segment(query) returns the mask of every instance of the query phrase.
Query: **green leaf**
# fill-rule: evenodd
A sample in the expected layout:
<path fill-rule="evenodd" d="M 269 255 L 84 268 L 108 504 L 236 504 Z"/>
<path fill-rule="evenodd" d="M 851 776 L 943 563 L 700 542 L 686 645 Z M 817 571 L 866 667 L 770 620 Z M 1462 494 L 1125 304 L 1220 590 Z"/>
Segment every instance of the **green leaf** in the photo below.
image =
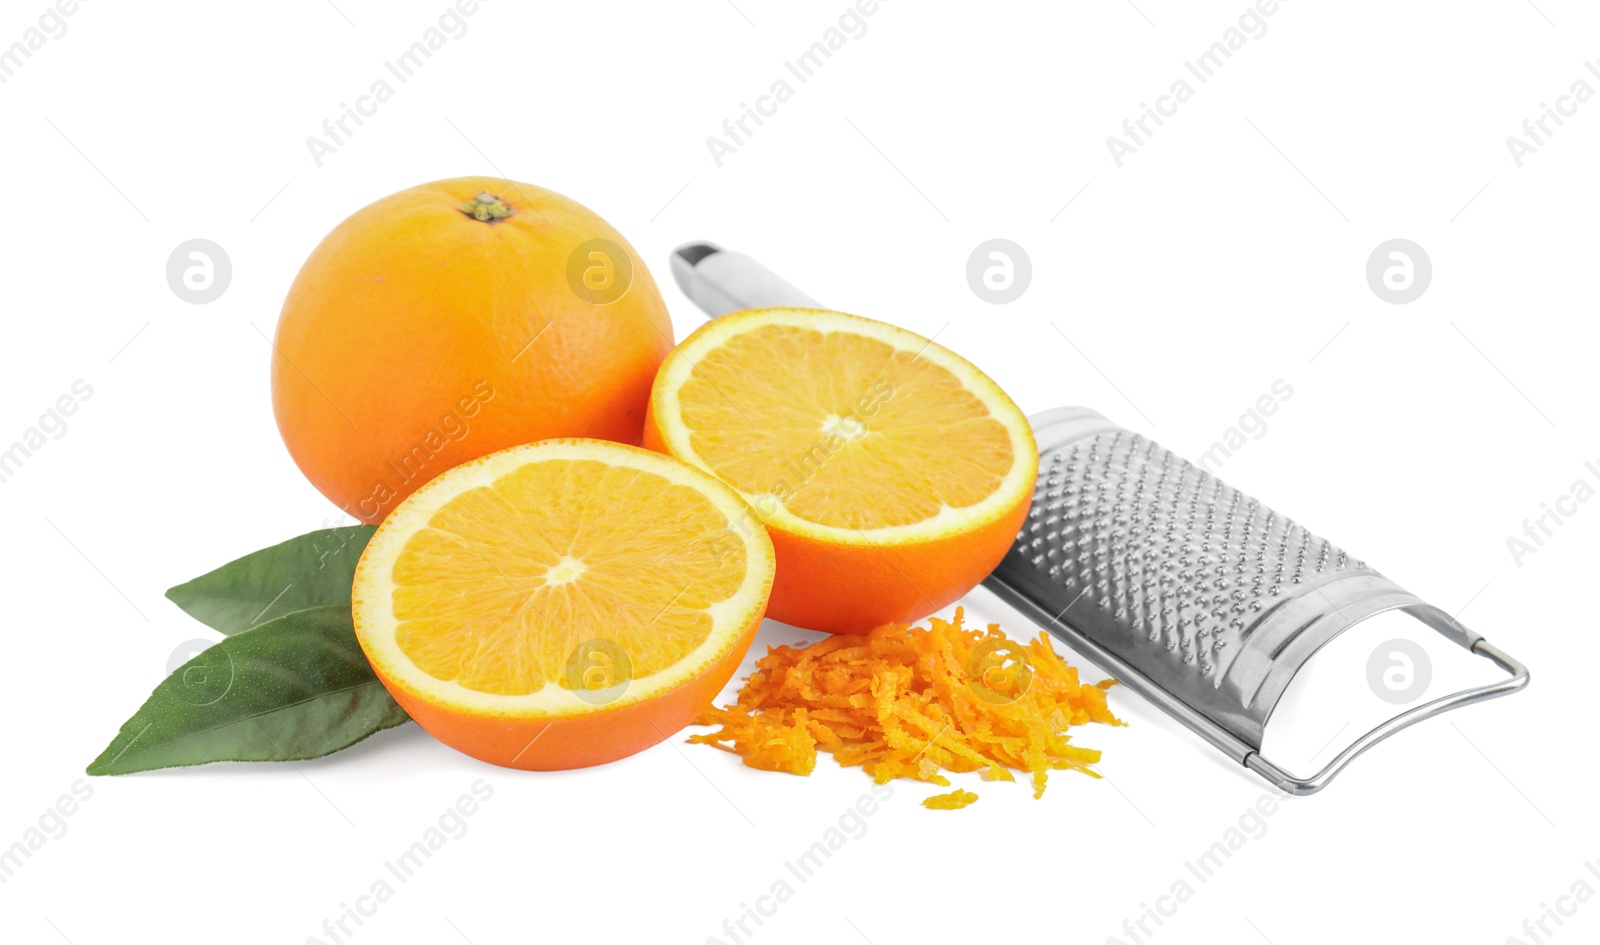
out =
<path fill-rule="evenodd" d="M 202 576 L 167 590 L 166 596 L 193 617 L 224 634 L 233 634 L 289 612 L 327 605 L 350 605 L 354 569 L 376 526 L 361 525 L 318 530 L 244 556 Z"/>
<path fill-rule="evenodd" d="M 160 684 L 109 745 L 86 769 L 89 775 L 108 775 L 221 761 L 301 760 L 330 754 L 409 719 L 377 679 L 355 637 L 349 605 L 303 609 L 233 635 L 195 656 Z"/>

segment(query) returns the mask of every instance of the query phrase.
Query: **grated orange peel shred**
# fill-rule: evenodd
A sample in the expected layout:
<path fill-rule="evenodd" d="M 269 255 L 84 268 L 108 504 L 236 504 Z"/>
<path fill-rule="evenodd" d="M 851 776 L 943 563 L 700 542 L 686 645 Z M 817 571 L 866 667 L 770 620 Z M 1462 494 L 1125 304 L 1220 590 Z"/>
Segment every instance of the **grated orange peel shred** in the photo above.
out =
<path fill-rule="evenodd" d="M 962 789 L 958 789 L 952 792 L 930 796 L 922 801 L 922 806 L 929 809 L 940 810 L 951 810 L 963 808 L 977 801 L 979 795 Z"/>
<path fill-rule="evenodd" d="M 980 772 L 985 780 L 1014 781 L 1013 770 L 1030 774 L 1035 798 L 1041 797 L 1051 770 L 1074 770 L 1099 778 L 1089 766 L 1100 760 L 1100 751 L 1071 745 L 1067 729 L 1090 722 L 1122 725 L 1107 706 L 1106 691 L 1115 681 L 1083 684 L 1076 669 L 1058 657 L 1044 632 L 1024 647 L 1012 642 L 995 623 L 980 631 L 963 627 L 964 609 L 957 607 L 953 619 L 929 618 L 927 627 L 890 623 L 862 635 L 834 635 L 803 647 L 770 647 L 739 691 L 735 705 L 708 708 L 696 721 L 719 729 L 688 738 L 739 755 L 748 767 L 807 776 L 814 770 L 819 750 L 831 753 L 840 766 L 859 766 L 879 784 L 901 777 L 950 787 L 942 772 Z"/>

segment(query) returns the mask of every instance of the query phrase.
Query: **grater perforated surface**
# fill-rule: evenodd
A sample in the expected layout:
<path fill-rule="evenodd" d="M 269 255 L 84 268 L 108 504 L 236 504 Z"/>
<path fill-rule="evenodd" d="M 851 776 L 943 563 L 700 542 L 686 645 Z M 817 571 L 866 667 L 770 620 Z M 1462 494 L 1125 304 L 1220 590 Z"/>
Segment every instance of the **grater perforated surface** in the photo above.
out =
<path fill-rule="evenodd" d="M 1053 452 L 1041 464 L 1041 475 L 1025 529 L 1028 539 L 1013 550 L 1074 592 L 1084 591 L 1090 601 L 1169 654 L 1170 659 L 1203 676 L 1225 674 L 1239 643 L 1255 625 L 1248 622 L 1290 586 L 1329 572 L 1366 568 L 1339 548 L 1141 435 L 1121 431 L 1097 434 Z"/>
<path fill-rule="evenodd" d="M 1042 460 L 1032 506 L 1015 544 L 990 581 L 991 587 L 1015 603 L 1019 597 L 1032 605 L 1034 615 L 1052 618 L 1116 655 L 1196 711 L 1220 723 L 1250 747 L 1258 748 L 1267 717 L 1295 672 L 1323 643 L 1355 622 L 1378 611 L 1422 603 L 1332 543 L 1143 436 L 1121 429 L 1093 412 L 1069 408 L 1034 419 Z"/>

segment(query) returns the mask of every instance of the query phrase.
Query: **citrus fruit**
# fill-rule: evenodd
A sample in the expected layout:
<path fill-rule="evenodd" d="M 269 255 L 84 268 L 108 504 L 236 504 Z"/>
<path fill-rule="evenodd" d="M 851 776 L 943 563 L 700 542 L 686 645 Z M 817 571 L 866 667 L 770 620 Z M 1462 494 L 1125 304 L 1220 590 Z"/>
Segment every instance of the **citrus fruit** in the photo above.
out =
<path fill-rule="evenodd" d="M 700 328 L 667 356 L 652 390 L 644 444 L 712 473 L 738 490 L 769 529 L 779 562 L 768 616 L 797 626 L 822 631 L 861 633 L 881 624 L 914 622 L 952 603 L 987 575 L 1005 554 L 1024 520 L 1039 463 L 1029 423 L 1007 395 L 975 366 L 926 338 L 888 324 L 837 312 L 796 309 L 760 309 L 726 315 Z"/>
<path fill-rule="evenodd" d="M 762 528 L 730 527 L 749 516 L 744 502 L 725 483 L 661 454 L 597 439 L 556 439 L 505 450 L 452 468 L 405 499 L 380 525 L 361 556 L 353 582 L 352 605 L 357 638 L 382 683 L 405 710 L 438 740 L 481 760 L 515 768 L 546 770 L 588 766 L 616 760 L 659 742 L 691 722 L 728 682 L 749 647 L 766 605 L 774 571 L 773 546 Z"/>
<path fill-rule="evenodd" d="M 272 366 L 273 403 L 279 429 L 292 457 L 311 483 L 349 515 L 375 523 L 415 488 L 454 465 L 510 446 L 546 438 L 580 436 L 639 443 L 650 382 L 672 342 L 672 327 L 655 283 L 624 238 L 596 214 L 563 196 L 529 184 L 470 176 L 420 185 L 383 198 L 342 221 L 309 256 L 288 292 L 277 327 Z"/>

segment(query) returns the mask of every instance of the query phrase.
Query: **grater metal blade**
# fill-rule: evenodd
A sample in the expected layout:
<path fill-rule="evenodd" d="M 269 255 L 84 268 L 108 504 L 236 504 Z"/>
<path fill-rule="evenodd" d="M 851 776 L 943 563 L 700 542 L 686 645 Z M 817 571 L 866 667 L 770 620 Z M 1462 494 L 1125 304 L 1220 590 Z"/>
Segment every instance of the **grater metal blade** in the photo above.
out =
<path fill-rule="evenodd" d="M 984 583 L 996 594 L 1181 721 L 1230 757 L 1295 794 L 1315 793 L 1362 751 L 1400 729 L 1444 710 L 1517 691 L 1530 679 L 1527 670 L 1475 633 L 1333 544 L 1141 435 L 1124 430 L 1091 409 L 1061 407 L 1030 418 L 1041 453 L 1040 473 L 1027 519 L 1011 551 Z M 1364 735 L 1312 778 L 1296 778 L 1260 756 L 1266 723 L 1295 675 L 1327 643 L 1362 620 L 1390 610 L 1403 610 L 1466 649 L 1490 659 L 1512 674 L 1505 680 L 1420 705 Z"/>
<path fill-rule="evenodd" d="M 1314 794 L 1363 751 L 1397 731 L 1452 708 L 1509 694 L 1528 685 L 1528 669 L 1441 610 L 1418 598 L 1338 547 L 1145 437 L 1122 428 L 1092 410 L 1067 406 L 1030 417 L 1040 451 L 1040 471 L 1028 516 L 1010 552 L 984 582 L 995 594 L 1245 766 L 1292 794 Z M 1297 778 L 1260 754 L 1266 724 L 1291 681 L 1319 649 L 1362 620 L 1393 609 L 1407 612 L 1460 646 L 1499 665 L 1509 677 L 1413 707 L 1364 734 L 1314 775 Z M 687 295 L 712 317 L 750 306 L 817 305 L 751 258 L 704 242 L 681 245 L 672 255 L 673 274 Z"/>

